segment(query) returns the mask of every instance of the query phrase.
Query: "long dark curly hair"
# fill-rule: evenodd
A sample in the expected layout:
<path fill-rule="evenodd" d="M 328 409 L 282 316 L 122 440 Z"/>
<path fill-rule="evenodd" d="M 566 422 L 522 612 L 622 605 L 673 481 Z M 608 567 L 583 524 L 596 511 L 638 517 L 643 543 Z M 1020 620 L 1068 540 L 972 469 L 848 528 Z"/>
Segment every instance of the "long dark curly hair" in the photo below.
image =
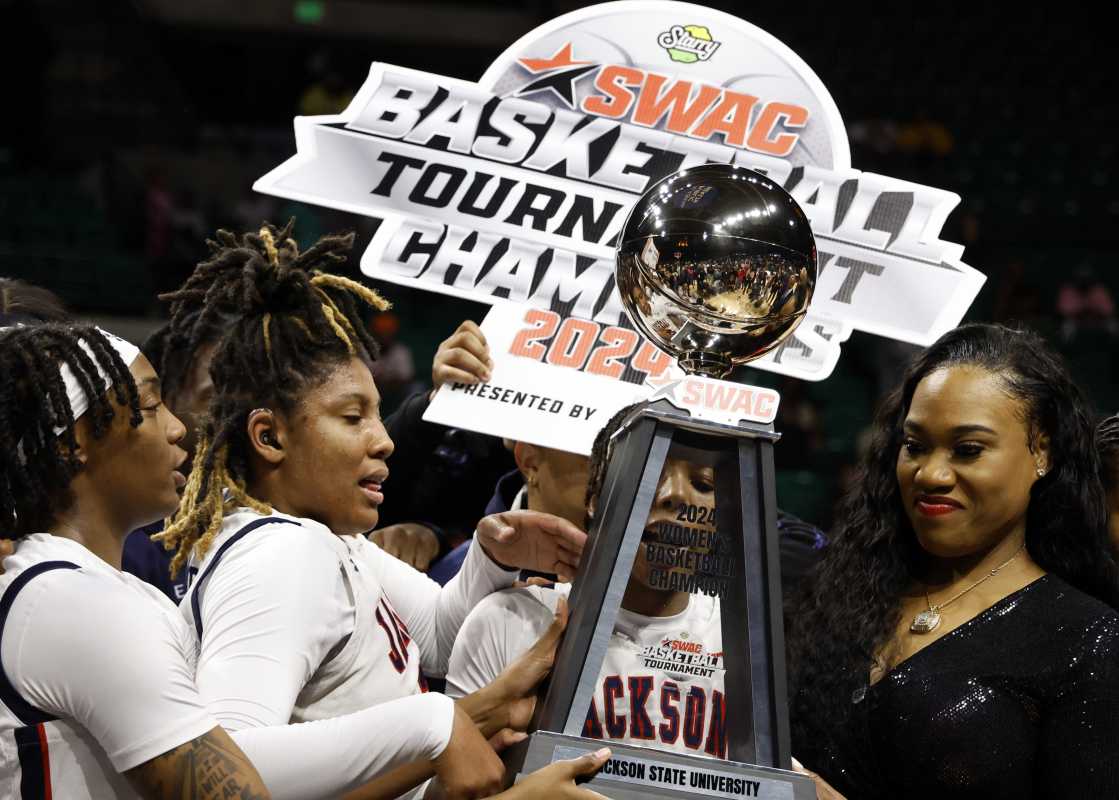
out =
<path fill-rule="evenodd" d="M 790 703 L 794 743 L 830 729 L 849 710 L 852 692 L 864 685 L 874 656 L 890 639 L 900 621 L 900 600 L 916 576 L 920 576 L 925 557 L 902 505 L 895 469 L 903 437 L 902 426 L 918 383 L 931 372 L 954 365 L 976 365 L 1003 377 L 1007 392 L 1024 403 L 1032 448 L 1043 434 L 1049 439 L 1050 469 L 1032 488 L 1026 522 L 1026 548 L 1037 565 L 1113 607 L 1119 607 L 1119 571 L 1107 538 L 1105 496 L 1100 479 L 1100 460 L 1093 441 L 1094 427 L 1088 405 L 1059 358 L 1041 338 L 1032 333 L 991 324 L 971 324 L 951 330 L 921 354 L 907 370 L 901 385 L 882 405 L 875 420 L 875 435 L 852 489 L 843 502 L 833 540 L 793 612 L 789 639 Z"/>
<path fill-rule="evenodd" d="M 1101 421 L 1097 429 L 1097 446 L 1102 462 L 1102 477 L 1106 490 L 1110 490 L 1114 487 L 1119 485 L 1119 413 L 1108 417 Z"/>

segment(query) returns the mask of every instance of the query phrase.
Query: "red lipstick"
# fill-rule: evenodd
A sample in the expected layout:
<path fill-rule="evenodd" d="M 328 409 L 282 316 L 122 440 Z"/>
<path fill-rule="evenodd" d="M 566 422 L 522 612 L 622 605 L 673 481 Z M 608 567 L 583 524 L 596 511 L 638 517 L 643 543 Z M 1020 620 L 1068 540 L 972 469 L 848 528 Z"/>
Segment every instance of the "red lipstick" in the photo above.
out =
<path fill-rule="evenodd" d="M 962 505 L 953 499 L 945 496 L 927 495 L 922 495 L 917 498 L 915 505 L 918 511 L 924 515 L 930 517 L 937 517 L 949 514 L 962 509 Z"/>

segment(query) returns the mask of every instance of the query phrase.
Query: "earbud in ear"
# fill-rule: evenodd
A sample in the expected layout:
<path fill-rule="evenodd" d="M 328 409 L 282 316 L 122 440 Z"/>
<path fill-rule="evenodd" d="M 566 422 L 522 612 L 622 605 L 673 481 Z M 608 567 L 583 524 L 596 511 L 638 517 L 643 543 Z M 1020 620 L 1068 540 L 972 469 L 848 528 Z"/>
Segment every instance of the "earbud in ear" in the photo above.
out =
<path fill-rule="evenodd" d="M 270 431 L 266 431 L 261 434 L 261 442 L 270 447 L 277 449 L 281 449 L 278 443 Z"/>

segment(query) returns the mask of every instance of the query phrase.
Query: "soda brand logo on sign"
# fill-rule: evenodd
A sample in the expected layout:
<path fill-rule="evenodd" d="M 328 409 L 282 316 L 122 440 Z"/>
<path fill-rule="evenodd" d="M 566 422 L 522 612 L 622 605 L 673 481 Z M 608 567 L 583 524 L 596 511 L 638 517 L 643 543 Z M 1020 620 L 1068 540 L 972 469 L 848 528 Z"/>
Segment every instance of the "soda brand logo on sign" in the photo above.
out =
<path fill-rule="evenodd" d="M 669 30 L 661 34 L 658 38 L 658 43 L 666 50 L 673 61 L 684 63 L 691 63 L 708 60 L 720 46 L 721 42 L 715 41 L 706 27 L 697 25 L 689 25 L 685 26 L 673 25 Z"/>
<path fill-rule="evenodd" d="M 731 163 L 759 171 L 785 188 L 802 204 L 816 236 L 821 272 L 807 321 L 760 367 L 807 379 L 824 379 L 837 360 L 840 343 L 855 329 L 925 345 L 959 322 L 984 279 L 962 261 L 962 246 L 940 240 L 941 225 L 960 198 L 949 192 L 851 169 L 848 141 L 838 110 L 822 82 L 794 52 L 766 32 L 728 14 L 684 3 L 632 1 L 589 6 L 546 23 L 509 46 L 477 83 L 383 64 L 373 64 L 367 80 L 344 114 L 295 119 L 298 154 L 256 181 L 257 190 L 383 219 L 362 260 L 362 272 L 372 277 L 494 304 L 509 300 L 612 326 L 630 327 L 614 285 L 614 246 L 629 207 L 649 186 L 666 175 L 704 163 Z"/>

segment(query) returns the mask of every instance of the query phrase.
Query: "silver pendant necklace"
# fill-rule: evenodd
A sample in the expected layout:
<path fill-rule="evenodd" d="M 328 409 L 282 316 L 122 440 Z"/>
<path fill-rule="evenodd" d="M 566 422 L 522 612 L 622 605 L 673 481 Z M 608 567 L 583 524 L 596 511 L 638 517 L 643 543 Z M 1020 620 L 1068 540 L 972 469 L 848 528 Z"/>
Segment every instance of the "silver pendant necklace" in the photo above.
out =
<path fill-rule="evenodd" d="M 910 631 L 917 634 L 929 634 L 939 627 L 941 620 L 940 610 L 955 601 L 995 575 L 1014 560 L 1025 548 L 1025 542 L 1021 546 L 1007 561 L 995 568 L 975 583 L 955 595 L 948 600 L 937 605 L 932 604 L 926 587 L 925 591 L 926 601 L 928 608 L 918 613 L 914 618 L 910 626 Z"/>

